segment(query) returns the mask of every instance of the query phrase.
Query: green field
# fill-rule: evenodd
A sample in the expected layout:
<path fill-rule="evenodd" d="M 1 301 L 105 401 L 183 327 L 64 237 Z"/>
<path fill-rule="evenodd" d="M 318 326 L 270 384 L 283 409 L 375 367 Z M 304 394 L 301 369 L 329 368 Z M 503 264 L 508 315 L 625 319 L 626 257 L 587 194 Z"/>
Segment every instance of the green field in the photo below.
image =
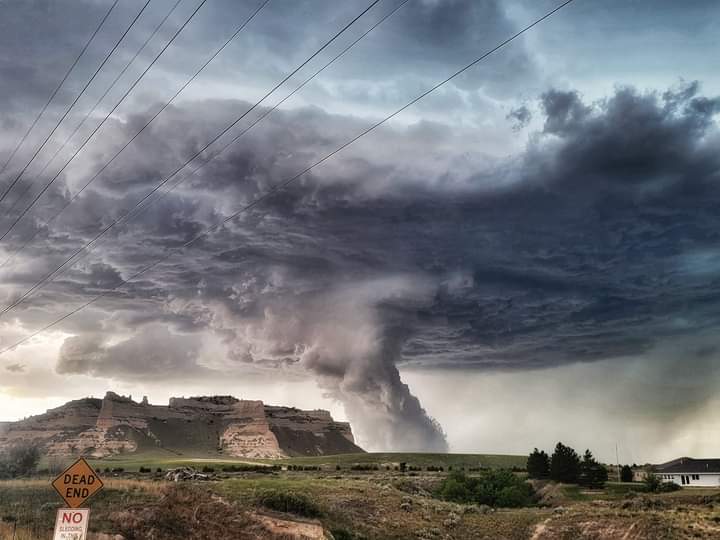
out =
<path fill-rule="evenodd" d="M 525 468 L 526 456 L 490 454 L 443 454 L 421 453 L 376 453 L 346 454 L 326 456 L 298 457 L 272 460 L 268 459 L 228 458 L 224 457 L 212 458 L 191 456 L 179 456 L 174 454 L 154 453 L 126 454 L 100 460 L 89 460 L 92 466 L 101 470 L 108 468 L 122 468 L 126 471 L 137 471 L 140 467 L 165 469 L 183 466 L 198 468 L 209 466 L 216 468 L 240 464 L 317 466 L 324 469 L 349 468 L 354 465 L 373 465 L 394 467 L 403 462 L 409 467 L 418 467 L 427 468 L 428 466 L 462 468 Z"/>

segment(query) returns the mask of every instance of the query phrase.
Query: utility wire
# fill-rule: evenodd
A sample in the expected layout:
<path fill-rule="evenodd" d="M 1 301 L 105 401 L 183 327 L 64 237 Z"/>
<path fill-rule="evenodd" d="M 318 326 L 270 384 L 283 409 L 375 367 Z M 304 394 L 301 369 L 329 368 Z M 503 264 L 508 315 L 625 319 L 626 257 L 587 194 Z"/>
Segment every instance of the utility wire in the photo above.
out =
<path fill-rule="evenodd" d="M 175 3 L 160 22 L 156 26 L 153 31 L 130 60 L 126 64 L 107 88 L 103 94 L 88 111 L 84 117 L 53 155 L 45 164 L 41 170 L 35 176 L 36 179 L 42 176 L 47 169 L 54 161 L 59 154 L 69 143 L 89 118 L 97 109 L 101 103 L 114 87 L 158 32 L 182 1 L 183 0 L 176 0 Z M 30 182 L 21 195 L 17 198 L 9 209 L 8 214 L 12 212 L 18 204 L 32 188 L 33 182 Z M 4 267 L 4 262 L 0 267 Z"/>
<path fill-rule="evenodd" d="M 168 177 L 142 199 L 130 210 L 118 219 L 118 223 L 125 221 L 137 215 L 153 204 L 157 203 L 164 197 L 194 175 L 211 161 L 221 154 L 266 117 L 274 111 L 344 55 L 359 42 L 403 7 L 410 0 L 404 0 L 395 7 L 318 70 L 305 80 L 291 92 L 264 113 L 208 159 L 194 169 L 182 179 L 174 184 L 148 204 L 143 205 L 157 190 L 169 181 L 174 175 Z M 33 236 L 12 254 L 0 266 L 0 270 L 14 259 L 18 254 L 41 233 L 39 228 Z M 70 204 L 83 192 L 82 188 L 66 205 Z M 64 208 L 43 226 L 47 227 L 61 212 Z"/>
<path fill-rule="evenodd" d="M 270 90 L 258 101 L 224 128 L 221 132 L 172 173 L 151 190 L 138 204 L 142 203 L 170 179 L 176 175 L 190 163 L 199 156 L 213 144 L 236 125 L 267 98 L 324 50 L 364 15 L 382 0 L 375 0 L 358 15 L 337 32 L 316 51 Z M 36 283 L 18 298 L 0 311 L 0 317 L 21 303 L 31 294 L 50 280 L 59 272 L 70 263 L 81 253 L 91 246 L 122 220 L 126 217 L 123 215 L 113 221 L 98 233 L 89 241 L 78 249 L 60 265 Z M 84 187 L 86 187 L 140 134 L 141 130 L 119 151 L 115 155 L 111 160 L 92 177 Z M 257 13 L 269 0 L 265 1 L 258 9 Z M 148 122 L 143 129 L 150 123 Z"/>
<path fill-rule="evenodd" d="M 24 143 L 59 91 L 64 84 L 71 73 L 92 42 L 103 26 L 109 16 L 120 0 L 115 0 L 103 17 L 98 25 L 78 55 L 48 99 L 25 133 L 21 138 L 10 155 L 5 162 L 0 170 L 0 175 L 2 175 L 13 158 Z"/>
<path fill-rule="evenodd" d="M 138 215 L 151 206 L 159 201 L 190 178 L 233 145 L 244 135 L 314 79 L 320 74 L 348 52 L 352 48 L 369 34 L 403 7 L 410 0 L 404 0 L 395 7 L 334 57 L 273 106 L 267 110 L 252 123 L 206 160 L 194 169 L 187 175 L 162 193 L 148 204 L 142 207 L 142 204 L 147 201 L 147 197 L 140 201 L 125 217 L 128 218 Z M 168 177 L 166 181 L 172 178 Z M 136 213 L 135 210 L 141 210 Z"/>
<path fill-rule="evenodd" d="M 101 71 L 105 65 L 148 6 L 152 0 L 146 0 L 144 5 L 106 56 L 90 78 L 58 121 L 55 126 L 36 150 L 28 162 L 20 171 L 12 182 L 8 186 L 0 197 L 0 204 L 5 199 L 8 194 L 17 183 L 28 168 L 52 137 L 79 100 Z"/>
<path fill-rule="evenodd" d="M 43 332 L 53 327 L 111 293 L 129 282 L 146 273 L 166 260 L 176 253 L 185 249 L 261 203 L 276 193 L 281 191 L 313 169 L 331 158 L 366 135 L 373 131 L 439 88 L 468 70 L 556 13 L 575 0 L 567 0 L 480 56 L 448 77 L 422 93 L 408 103 L 372 125 L 299 173 L 286 179 L 235 212 L 222 219 L 219 223 L 207 228 L 188 241 L 177 247 L 170 250 L 164 255 L 109 289 L 98 294 L 73 310 L 0 351 L 1 355 L 28 341 Z"/>
<path fill-rule="evenodd" d="M 153 66 L 164 52 L 190 22 L 207 0 L 202 0 L 196 8 L 180 27 L 147 67 L 124 94 L 111 111 L 107 113 L 102 122 L 98 125 L 65 163 L 62 167 L 46 185 L 40 191 L 14 221 L 11 225 L 0 237 L 0 242 L 4 239 L 57 179 L 67 167 L 84 148 L 120 105 Z"/>

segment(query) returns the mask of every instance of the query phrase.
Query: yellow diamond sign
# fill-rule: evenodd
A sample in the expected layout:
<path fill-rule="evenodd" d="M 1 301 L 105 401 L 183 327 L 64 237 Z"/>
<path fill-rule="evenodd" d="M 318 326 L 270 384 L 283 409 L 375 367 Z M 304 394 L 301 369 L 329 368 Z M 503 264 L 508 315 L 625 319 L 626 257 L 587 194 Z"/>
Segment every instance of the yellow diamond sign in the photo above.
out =
<path fill-rule="evenodd" d="M 95 472 L 85 459 L 80 458 L 53 481 L 52 485 L 70 508 L 78 508 L 90 497 L 99 491 L 103 488 L 103 483 Z"/>

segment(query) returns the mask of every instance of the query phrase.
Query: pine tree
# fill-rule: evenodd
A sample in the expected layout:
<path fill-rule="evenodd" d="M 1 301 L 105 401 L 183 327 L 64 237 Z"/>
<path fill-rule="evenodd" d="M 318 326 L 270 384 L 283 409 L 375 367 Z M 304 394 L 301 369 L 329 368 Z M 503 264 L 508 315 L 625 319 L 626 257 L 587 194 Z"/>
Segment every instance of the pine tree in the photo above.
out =
<path fill-rule="evenodd" d="M 620 472 L 621 481 L 624 482 L 632 482 L 633 480 L 633 472 L 631 467 L 627 465 L 623 465 Z"/>
<path fill-rule="evenodd" d="M 550 478 L 556 481 L 566 483 L 578 483 L 580 475 L 580 459 L 575 450 L 558 442 L 551 458 L 550 469 Z"/>
<path fill-rule="evenodd" d="M 530 478 L 538 479 L 539 478 L 548 478 L 550 471 L 550 462 L 549 457 L 545 451 L 539 451 L 536 447 L 533 452 L 528 457 L 527 463 L 526 467 Z"/>
<path fill-rule="evenodd" d="M 603 487 L 608 478 L 608 473 L 606 468 L 601 464 L 596 461 L 589 449 L 584 454 L 582 463 L 580 465 L 580 475 L 579 482 L 584 486 L 591 488 L 598 489 Z"/>

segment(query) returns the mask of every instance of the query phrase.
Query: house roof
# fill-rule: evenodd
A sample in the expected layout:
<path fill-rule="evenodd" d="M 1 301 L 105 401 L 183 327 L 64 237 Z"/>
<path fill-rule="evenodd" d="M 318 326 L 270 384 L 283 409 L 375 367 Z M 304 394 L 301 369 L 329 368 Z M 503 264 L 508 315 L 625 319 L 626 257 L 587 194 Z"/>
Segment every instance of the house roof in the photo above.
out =
<path fill-rule="evenodd" d="M 681 457 L 663 464 L 654 466 L 653 471 L 661 473 L 720 473 L 720 459 L 697 459 L 686 457 Z"/>

